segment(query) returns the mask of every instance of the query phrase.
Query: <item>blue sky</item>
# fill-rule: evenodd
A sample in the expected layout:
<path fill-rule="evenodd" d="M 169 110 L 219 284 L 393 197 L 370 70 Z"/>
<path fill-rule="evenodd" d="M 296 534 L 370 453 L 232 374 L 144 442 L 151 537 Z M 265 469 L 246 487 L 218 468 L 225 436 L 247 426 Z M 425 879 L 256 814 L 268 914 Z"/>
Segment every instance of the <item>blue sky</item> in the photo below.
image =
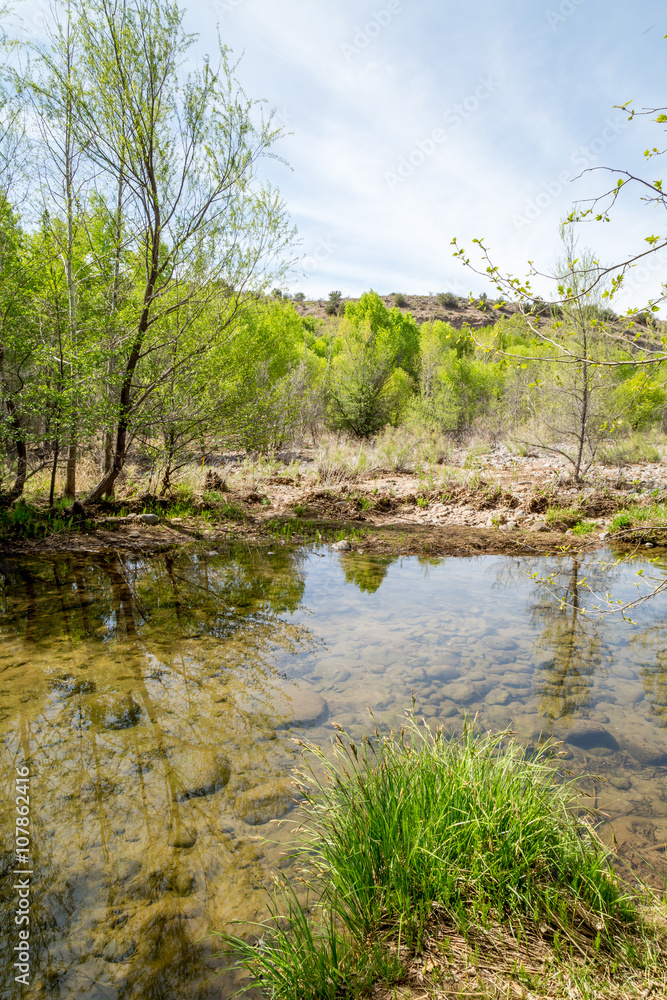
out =
<path fill-rule="evenodd" d="M 499 265 L 522 274 L 529 259 L 549 273 L 559 256 L 558 221 L 570 211 L 574 200 L 602 192 L 612 178 L 599 172 L 574 180 L 583 168 L 605 165 L 635 170 L 652 179 L 661 176 L 661 161 L 644 162 L 643 149 L 662 143 L 664 131 L 645 117 L 631 122 L 613 106 L 632 99 L 636 108 L 666 104 L 660 86 L 667 47 L 667 16 L 658 0 L 646 0 L 638 7 L 612 0 L 478 0 L 472 3 L 426 0 L 183 0 L 189 29 L 199 33 L 198 51 L 214 50 L 217 24 L 223 40 L 241 60 L 237 73 L 249 96 L 266 98 L 289 132 L 276 149 L 290 164 L 266 163 L 264 175 L 278 185 L 300 234 L 299 261 L 288 288 L 323 297 L 333 288 L 354 296 L 371 287 L 382 293 L 478 292 L 491 287 L 452 258 L 452 237 L 469 247 L 472 237 L 485 237 Z M 611 224 L 582 226 L 581 242 L 609 263 L 646 246 L 644 236 L 661 232 L 662 217 L 629 189 Z M 667 278 L 664 259 L 635 272 L 623 304 L 639 304 Z M 40 16 L 41 0 L 23 0 L 21 7 L 27 23 Z"/>

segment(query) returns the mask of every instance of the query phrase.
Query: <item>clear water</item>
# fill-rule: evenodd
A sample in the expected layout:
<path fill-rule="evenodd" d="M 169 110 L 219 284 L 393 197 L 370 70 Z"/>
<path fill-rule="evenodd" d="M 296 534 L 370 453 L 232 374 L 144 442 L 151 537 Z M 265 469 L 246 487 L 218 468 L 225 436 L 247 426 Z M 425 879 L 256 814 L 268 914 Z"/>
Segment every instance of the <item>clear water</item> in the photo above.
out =
<path fill-rule="evenodd" d="M 31 987 L 22 991 L 5 964 L 0 997 L 190 1000 L 229 997 L 236 978 L 214 954 L 220 945 L 210 934 L 265 915 L 266 890 L 277 870 L 290 871 L 285 852 L 297 815 L 289 773 L 299 761 L 295 735 L 328 746 L 334 719 L 356 736 L 370 729 L 367 705 L 381 727 L 394 726 L 412 701 L 427 721 L 457 731 L 464 711 L 486 728 L 512 727 L 528 743 L 551 732 L 566 740 L 567 768 L 579 775 L 603 836 L 614 834 L 628 863 L 659 885 L 667 869 L 667 619 L 662 595 L 635 611 L 635 624 L 583 614 L 590 586 L 622 600 L 636 596 L 639 576 L 664 579 L 664 567 L 645 559 L 619 566 L 601 563 L 599 554 L 548 559 L 397 559 L 280 548 L 212 554 L 179 553 L 146 559 L 114 555 L 101 560 L 45 559 L 0 564 L 0 846 L 3 954 L 16 944 L 14 875 L 15 768 L 30 767 L 31 853 Z M 541 587 L 538 580 L 555 573 L 556 589 Z"/>

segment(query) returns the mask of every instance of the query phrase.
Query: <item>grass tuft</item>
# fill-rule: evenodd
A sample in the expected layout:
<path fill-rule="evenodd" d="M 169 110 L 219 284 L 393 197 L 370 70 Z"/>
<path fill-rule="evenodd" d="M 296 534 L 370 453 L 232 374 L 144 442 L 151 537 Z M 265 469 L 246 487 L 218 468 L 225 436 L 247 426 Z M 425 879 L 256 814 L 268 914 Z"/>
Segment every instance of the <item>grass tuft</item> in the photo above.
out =
<path fill-rule="evenodd" d="M 253 981 L 277 1000 L 368 996 L 369 978 L 387 987 L 408 975 L 409 962 L 429 947 L 428 940 L 451 933 L 462 935 L 467 949 L 476 948 L 481 933 L 502 928 L 519 955 L 522 938 L 551 936 L 549 960 L 566 971 L 574 953 L 583 954 L 587 977 L 610 967 L 659 968 L 659 946 L 644 933 L 641 913 L 631 892 L 621 884 L 610 863 L 610 854 L 588 824 L 578 818 L 576 785 L 554 780 L 554 748 L 542 747 L 528 757 L 508 733 L 480 736 L 466 722 L 461 739 L 447 740 L 441 732 L 418 727 L 411 716 L 401 733 L 355 743 L 339 728 L 333 762 L 315 745 L 303 744 L 312 762 L 304 778 L 308 820 L 304 828 L 303 860 L 310 865 L 307 880 L 320 899 L 307 911 L 290 890 L 286 914 L 276 902 L 260 948 L 238 938 L 227 937 Z M 497 963 L 507 972 L 507 949 L 502 949 Z"/>

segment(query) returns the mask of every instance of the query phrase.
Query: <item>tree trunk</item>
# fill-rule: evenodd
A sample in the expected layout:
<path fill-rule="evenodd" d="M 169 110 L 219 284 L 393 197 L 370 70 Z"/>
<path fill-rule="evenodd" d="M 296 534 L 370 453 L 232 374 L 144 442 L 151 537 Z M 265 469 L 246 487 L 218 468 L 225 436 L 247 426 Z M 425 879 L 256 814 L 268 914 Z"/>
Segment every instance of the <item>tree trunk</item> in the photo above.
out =
<path fill-rule="evenodd" d="M 66 473 L 65 496 L 74 501 L 76 492 L 76 475 L 77 453 L 77 445 L 76 441 L 71 441 L 69 445 L 66 467 Z"/>
<path fill-rule="evenodd" d="M 55 484 L 59 454 L 60 441 L 57 438 L 54 442 L 54 455 L 50 480 L 49 506 L 53 508 L 54 502 Z"/>
<path fill-rule="evenodd" d="M 14 439 L 17 457 L 17 471 L 13 486 L 6 492 L 0 494 L 0 507 L 7 507 L 22 495 L 27 475 L 27 448 L 20 423 L 15 411 L 15 407 L 12 401 L 8 399 L 6 403 L 10 416 L 10 426 L 14 432 Z"/>
<path fill-rule="evenodd" d="M 112 467 L 113 459 L 113 438 L 111 430 L 106 430 L 104 437 L 104 468 L 103 470 L 105 475 L 109 473 Z M 110 488 L 106 491 L 105 497 L 109 500 L 113 499 L 114 493 L 113 483 Z"/>

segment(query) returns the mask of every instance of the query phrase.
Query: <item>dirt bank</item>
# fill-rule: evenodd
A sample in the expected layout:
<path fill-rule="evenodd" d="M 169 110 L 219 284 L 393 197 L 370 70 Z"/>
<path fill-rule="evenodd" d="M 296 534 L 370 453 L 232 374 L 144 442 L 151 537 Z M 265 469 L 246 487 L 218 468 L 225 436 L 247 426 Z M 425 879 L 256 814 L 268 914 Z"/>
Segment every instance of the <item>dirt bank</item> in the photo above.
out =
<path fill-rule="evenodd" d="M 427 476 L 384 470 L 352 475 L 334 472 L 325 476 L 310 473 L 307 455 L 297 469 L 292 460 L 289 474 L 256 475 L 250 479 L 235 474 L 231 461 L 207 472 L 206 489 L 186 500 L 160 499 L 145 494 L 85 508 L 85 521 L 74 522 L 68 530 L 34 539 L 5 538 L 2 549 L 13 552 L 102 552 L 120 549 L 150 552 L 194 542 L 211 547 L 234 540 L 266 543 L 349 540 L 352 546 L 369 552 L 434 556 L 488 554 L 539 554 L 585 548 L 613 540 L 617 544 L 656 546 L 667 540 L 667 528 L 655 523 L 648 543 L 638 531 L 611 532 L 613 515 L 629 507 L 655 507 L 667 501 L 667 467 L 656 462 L 629 467 L 622 471 L 601 468 L 593 470 L 585 484 L 572 483 L 563 467 L 541 458 L 520 458 L 501 453 L 480 457 L 475 466 L 437 470 Z"/>

